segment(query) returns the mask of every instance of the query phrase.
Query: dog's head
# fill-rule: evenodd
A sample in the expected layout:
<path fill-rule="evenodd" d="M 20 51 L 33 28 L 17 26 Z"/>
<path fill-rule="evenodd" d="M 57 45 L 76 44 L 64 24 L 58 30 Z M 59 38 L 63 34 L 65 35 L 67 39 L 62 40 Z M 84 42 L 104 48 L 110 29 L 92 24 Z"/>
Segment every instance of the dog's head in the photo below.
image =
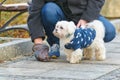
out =
<path fill-rule="evenodd" d="M 53 29 L 53 33 L 56 37 L 60 38 L 64 38 L 68 36 L 69 35 L 73 34 L 76 28 L 75 24 L 73 23 L 75 22 L 69 21 L 71 22 L 65 21 L 58 21 L 56 24 L 54 31 Z"/>

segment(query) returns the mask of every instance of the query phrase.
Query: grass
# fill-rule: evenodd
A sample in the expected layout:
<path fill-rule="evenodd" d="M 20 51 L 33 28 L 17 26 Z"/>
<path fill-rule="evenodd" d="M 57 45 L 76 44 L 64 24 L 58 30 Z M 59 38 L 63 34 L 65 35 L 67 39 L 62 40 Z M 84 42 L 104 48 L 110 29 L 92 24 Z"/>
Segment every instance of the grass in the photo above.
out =
<path fill-rule="evenodd" d="M 12 40 L 8 40 L 0 39 L 0 44 L 5 43 L 10 41 Z"/>
<path fill-rule="evenodd" d="M 29 33 L 28 35 L 27 31 L 21 30 L 13 30 L 5 32 L 4 32 L 0 34 L 1 37 L 9 37 L 22 38 L 28 38 L 29 37 Z M 26 24 L 27 22 L 28 13 L 23 13 L 25 14 L 21 15 L 18 17 L 7 26 L 10 26 L 22 24 Z M 1 12 L 0 21 L 0 26 L 1 26 L 9 19 L 18 12 Z M 3 4 L 7 4 L 20 3 L 26 2 L 29 0 L 8 0 Z M 1 3 L 3 0 L 0 0 Z"/>

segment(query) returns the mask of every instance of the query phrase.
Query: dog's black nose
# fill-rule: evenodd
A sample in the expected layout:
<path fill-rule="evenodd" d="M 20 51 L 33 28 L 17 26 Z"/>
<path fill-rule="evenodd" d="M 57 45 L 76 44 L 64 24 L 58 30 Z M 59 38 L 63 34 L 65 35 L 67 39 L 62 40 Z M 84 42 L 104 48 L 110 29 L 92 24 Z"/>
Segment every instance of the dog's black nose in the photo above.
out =
<path fill-rule="evenodd" d="M 59 30 L 55 29 L 56 32 Z"/>

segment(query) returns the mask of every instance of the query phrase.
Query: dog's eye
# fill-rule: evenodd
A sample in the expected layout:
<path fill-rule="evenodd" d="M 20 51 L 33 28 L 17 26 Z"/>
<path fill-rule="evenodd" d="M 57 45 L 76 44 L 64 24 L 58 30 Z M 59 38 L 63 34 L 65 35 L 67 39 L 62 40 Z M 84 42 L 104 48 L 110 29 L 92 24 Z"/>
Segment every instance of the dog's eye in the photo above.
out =
<path fill-rule="evenodd" d="M 61 29 L 63 29 L 62 25 L 60 28 Z"/>

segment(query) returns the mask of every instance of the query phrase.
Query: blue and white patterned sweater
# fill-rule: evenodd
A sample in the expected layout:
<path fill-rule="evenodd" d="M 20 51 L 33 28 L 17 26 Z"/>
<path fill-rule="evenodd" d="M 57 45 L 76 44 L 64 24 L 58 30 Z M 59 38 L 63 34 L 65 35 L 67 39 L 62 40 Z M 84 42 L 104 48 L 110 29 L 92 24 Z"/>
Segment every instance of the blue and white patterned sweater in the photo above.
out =
<path fill-rule="evenodd" d="M 78 28 L 80 29 L 76 29 L 74 34 L 74 38 L 70 41 L 71 42 L 67 44 L 66 43 L 65 48 L 70 49 L 74 49 L 75 50 L 79 48 L 82 48 L 80 49 L 88 47 L 93 41 L 96 35 L 96 31 L 92 28 L 86 28 L 82 29 L 84 28 Z"/>

